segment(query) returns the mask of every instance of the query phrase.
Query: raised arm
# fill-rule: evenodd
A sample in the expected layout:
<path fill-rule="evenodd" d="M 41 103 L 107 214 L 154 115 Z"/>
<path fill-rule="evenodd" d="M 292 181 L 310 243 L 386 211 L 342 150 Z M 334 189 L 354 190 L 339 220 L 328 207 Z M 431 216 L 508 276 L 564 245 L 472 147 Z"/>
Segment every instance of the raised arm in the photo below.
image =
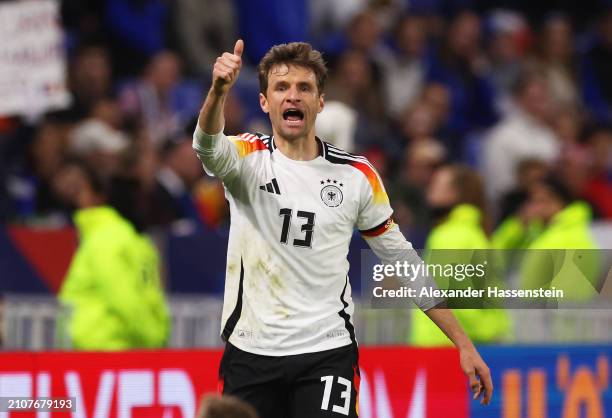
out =
<path fill-rule="evenodd" d="M 242 63 L 241 58 L 244 47 L 244 43 L 240 38 L 235 44 L 233 53 L 226 52 L 216 60 L 213 69 L 212 85 L 209 91 L 203 106 L 200 112 L 198 122 L 200 127 L 204 133 L 211 135 L 219 133 L 224 128 L 224 120 L 223 111 L 226 97 L 230 89 L 238 78 Z"/>
<path fill-rule="evenodd" d="M 223 132 L 224 124 L 224 118 L 223 114 L 226 97 L 230 89 L 238 77 L 241 66 L 241 57 L 244 47 L 243 40 L 238 40 L 235 45 L 233 53 L 226 52 L 216 60 L 213 70 L 212 84 L 198 117 L 198 125 L 194 133 L 193 147 L 205 170 L 209 175 L 213 175 L 225 181 L 235 177 L 240 170 L 240 156 L 235 144 L 226 137 Z"/>

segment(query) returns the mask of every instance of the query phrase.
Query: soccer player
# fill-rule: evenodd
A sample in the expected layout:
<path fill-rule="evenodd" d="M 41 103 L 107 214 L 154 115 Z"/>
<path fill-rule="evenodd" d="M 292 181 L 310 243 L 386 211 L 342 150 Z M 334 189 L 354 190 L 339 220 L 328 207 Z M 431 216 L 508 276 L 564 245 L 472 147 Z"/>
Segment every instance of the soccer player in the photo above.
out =
<path fill-rule="evenodd" d="M 232 53 L 226 52 L 214 63 L 211 87 L 200 113 L 193 146 L 207 173 L 222 179 L 230 206 L 231 219 L 221 337 L 227 342 L 219 372 L 223 393 L 237 396 L 254 405 L 261 417 L 276 418 L 357 417 L 359 375 L 357 345 L 352 321 L 353 305 L 348 277 L 348 247 L 355 225 L 382 262 L 417 261 L 418 256 L 391 219 L 392 209 L 380 178 L 367 159 L 344 152 L 314 136 L 315 119 L 324 106 L 323 90 L 327 72 L 320 53 L 306 43 L 293 43 L 274 46 L 259 63 L 260 107 L 270 118 L 273 135 L 247 134 L 227 137 L 224 133 L 224 102 L 239 74 L 244 43 L 238 39 Z M 459 349 L 461 366 L 467 375 L 475 399 L 482 396 L 482 403 L 489 403 L 493 389 L 488 368 L 449 310 L 435 308 L 436 300 L 417 300 L 417 304 L 445 333 Z"/>

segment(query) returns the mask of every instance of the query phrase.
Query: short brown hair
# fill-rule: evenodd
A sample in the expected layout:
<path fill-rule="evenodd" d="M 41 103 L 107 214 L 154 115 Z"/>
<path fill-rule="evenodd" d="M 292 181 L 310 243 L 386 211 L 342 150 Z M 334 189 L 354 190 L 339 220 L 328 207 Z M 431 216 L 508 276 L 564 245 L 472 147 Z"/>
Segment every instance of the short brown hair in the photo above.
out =
<path fill-rule="evenodd" d="M 327 69 L 321 53 L 313 48 L 310 44 L 303 42 L 293 42 L 286 44 L 280 44 L 272 47 L 261 60 L 258 66 L 258 72 L 260 92 L 265 95 L 267 90 L 269 72 L 275 65 L 282 64 L 304 67 L 313 71 L 316 77 L 318 93 L 322 94 L 327 77 Z"/>
<path fill-rule="evenodd" d="M 226 395 L 220 397 L 216 395 L 207 395 L 203 400 L 198 414 L 198 418 L 259 418 L 254 408 L 245 402 L 235 397 Z"/>

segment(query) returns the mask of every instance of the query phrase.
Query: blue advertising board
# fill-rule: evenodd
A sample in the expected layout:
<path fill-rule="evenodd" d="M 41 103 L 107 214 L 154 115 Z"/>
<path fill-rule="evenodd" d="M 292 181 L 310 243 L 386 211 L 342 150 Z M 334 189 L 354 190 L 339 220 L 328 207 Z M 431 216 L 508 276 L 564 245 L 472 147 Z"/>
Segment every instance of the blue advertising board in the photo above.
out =
<path fill-rule="evenodd" d="M 610 369 L 612 362 L 612 345 L 593 345 L 589 346 L 481 347 L 480 352 L 492 371 L 495 390 L 493 401 L 488 407 L 482 407 L 472 400 L 470 405 L 471 417 L 476 418 L 494 417 L 507 418 L 612 418 L 612 390 L 610 378 Z"/>

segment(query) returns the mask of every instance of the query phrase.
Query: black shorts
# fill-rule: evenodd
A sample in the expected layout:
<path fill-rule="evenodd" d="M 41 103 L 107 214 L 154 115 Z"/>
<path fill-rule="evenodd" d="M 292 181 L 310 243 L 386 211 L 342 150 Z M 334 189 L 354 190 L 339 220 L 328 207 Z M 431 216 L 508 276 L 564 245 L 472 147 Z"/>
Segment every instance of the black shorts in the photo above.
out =
<path fill-rule="evenodd" d="M 335 349 L 320 352 L 286 356 L 266 356 L 249 353 L 227 343 L 221 362 L 219 376 L 223 394 L 233 395 L 253 405 L 261 418 L 317 418 L 330 417 L 341 418 L 345 417 L 356 418 L 359 386 L 358 348 L 353 344 Z"/>

